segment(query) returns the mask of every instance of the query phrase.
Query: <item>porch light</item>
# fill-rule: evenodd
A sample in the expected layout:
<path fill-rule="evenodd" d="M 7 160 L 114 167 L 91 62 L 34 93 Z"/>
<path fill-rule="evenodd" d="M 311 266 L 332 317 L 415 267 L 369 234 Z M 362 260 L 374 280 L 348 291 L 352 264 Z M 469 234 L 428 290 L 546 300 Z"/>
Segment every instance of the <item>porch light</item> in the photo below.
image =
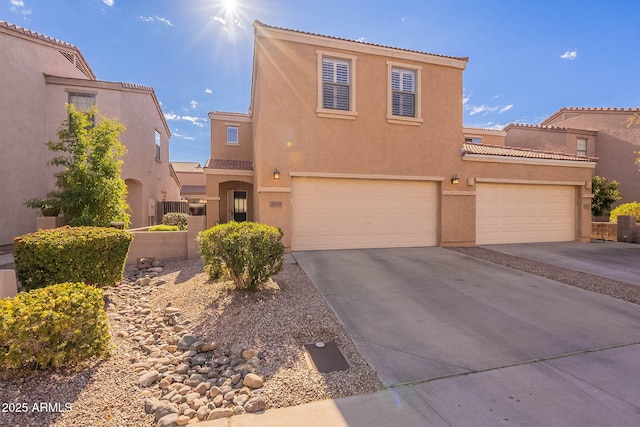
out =
<path fill-rule="evenodd" d="M 280 172 L 277 167 L 276 167 L 273 173 L 273 176 L 274 180 L 279 180 L 280 178 Z"/>
<path fill-rule="evenodd" d="M 454 174 L 451 178 L 451 182 L 453 185 L 457 185 L 459 184 L 460 180 L 457 174 Z"/>

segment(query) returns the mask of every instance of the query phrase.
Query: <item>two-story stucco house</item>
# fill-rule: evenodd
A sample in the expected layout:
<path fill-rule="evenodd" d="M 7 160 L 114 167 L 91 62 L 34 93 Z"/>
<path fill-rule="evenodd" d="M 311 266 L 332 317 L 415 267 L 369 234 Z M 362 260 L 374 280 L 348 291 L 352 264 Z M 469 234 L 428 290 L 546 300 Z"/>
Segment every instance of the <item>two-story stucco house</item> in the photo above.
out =
<path fill-rule="evenodd" d="M 613 205 L 640 200 L 640 176 L 639 167 L 635 161 L 640 155 L 636 153 L 640 150 L 640 108 L 581 108 L 569 107 L 562 108 L 537 125 L 512 124 L 504 128 L 506 132 L 505 144 L 510 145 L 559 152 L 573 155 L 598 157 L 598 162 L 593 174 L 618 182 L 622 199 Z"/>
<path fill-rule="evenodd" d="M 468 59 L 371 44 L 269 26 L 256 21 L 251 105 L 248 113 L 211 112 L 211 159 L 206 163 L 208 225 L 231 220 L 253 220 L 281 227 L 288 250 L 422 246 L 466 246 L 483 243 L 588 240 L 590 233 L 590 177 L 596 161 L 592 158 L 474 143 L 474 130 L 462 130 L 462 77 Z M 491 133 L 498 142 L 503 135 Z"/>
<path fill-rule="evenodd" d="M 0 21 L 0 49 L 3 64 L 0 68 L 0 90 L 2 94 L 2 113 L 0 117 L 0 180 L 2 184 L 0 210 L 0 244 L 10 243 L 13 237 L 36 230 L 37 212 L 24 206 L 24 202 L 29 199 L 43 197 L 54 188 L 56 168 L 46 165 L 53 155 L 46 146 L 47 141 L 56 139 L 59 126 L 68 115 L 64 103 L 72 103 L 83 109 L 95 104 L 104 116 L 117 119 L 128 128 L 121 136 L 121 142 L 128 148 L 121 174 L 128 187 L 128 200 L 131 210 L 132 228 L 157 222 L 155 204 L 159 200 L 179 200 L 179 187 L 169 163 L 169 144 L 170 132 L 155 94 L 152 88 L 133 84 L 99 81 L 78 48 L 70 44 Z"/>

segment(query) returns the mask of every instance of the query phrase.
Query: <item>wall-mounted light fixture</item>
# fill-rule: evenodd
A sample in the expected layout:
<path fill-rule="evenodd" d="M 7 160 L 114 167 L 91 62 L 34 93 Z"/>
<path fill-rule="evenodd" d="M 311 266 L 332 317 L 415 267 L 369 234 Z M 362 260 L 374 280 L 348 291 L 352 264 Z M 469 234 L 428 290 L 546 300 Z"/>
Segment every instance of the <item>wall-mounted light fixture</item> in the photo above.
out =
<path fill-rule="evenodd" d="M 279 180 L 280 178 L 280 172 L 277 167 L 276 167 L 273 173 L 273 176 L 274 180 Z"/>
<path fill-rule="evenodd" d="M 458 185 L 460 181 L 460 180 L 457 174 L 453 174 L 451 178 L 451 183 L 454 185 Z"/>

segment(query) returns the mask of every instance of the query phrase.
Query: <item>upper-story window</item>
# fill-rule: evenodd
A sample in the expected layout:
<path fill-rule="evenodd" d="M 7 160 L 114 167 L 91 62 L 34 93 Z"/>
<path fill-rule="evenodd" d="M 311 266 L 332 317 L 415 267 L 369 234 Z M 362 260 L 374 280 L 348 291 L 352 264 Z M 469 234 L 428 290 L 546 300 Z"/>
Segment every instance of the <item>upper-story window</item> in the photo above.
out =
<path fill-rule="evenodd" d="M 392 96 L 392 115 L 396 116 L 415 117 L 416 78 L 416 74 L 415 70 L 409 70 L 398 68 L 392 68 L 391 76 Z"/>
<path fill-rule="evenodd" d="M 387 61 L 388 75 L 388 98 L 387 121 L 391 123 L 401 124 L 418 125 L 422 122 L 421 113 L 421 66 Z"/>
<path fill-rule="evenodd" d="M 90 94 L 70 93 L 69 96 L 69 103 L 74 105 L 77 110 L 85 112 L 95 105 L 96 101 L 96 98 L 94 94 Z"/>
<path fill-rule="evenodd" d="M 356 56 L 317 50 L 316 52 L 318 56 L 318 106 L 317 113 L 321 117 L 356 119 L 356 99 L 355 76 Z"/>
<path fill-rule="evenodd" d="M 323 108 L 350 111 L 350 61 L 332 58 L 323 58 L 322 70 L 323 90 Z"/>
<path fill-rule="evenodd" d="M 577 138 L 577 147 L 576 154 L 579 156 L 587 156 L 587 139 L 583 138 Z"/>
<path fill-rule="evenodd" d="M 237 126 L 228 126 L 226 127 L 227 135 L 227 144 L 238 145 L 239 143 L 239 127 Z"/>
<path fill-rule="evenodd" d="M 155 134 L 155 159 L 158 161 L 162 160 L 161 159 L 161 135 L 156 129 Z"/>
<path fill-rule="evenodd" d="M 87 112 L 91 107 L 95 106 L 96 98 L 97 97 L 93 94 L 73 93 L 69 93 L 68 98 L 68 103 L 73 105 L 79 111 L 83 112 Z M 95 126 L 95 117 L 91 117 L 89 127 Z M 71 116 L 69 114 L 69 122 L 72 126 L 71 120 Z"/>
<path fill-rule="evenodd" d="M 482 139 L 479 137 L 465 137 L 465 141 L 463 142 L 467 143 L 480 144 L 482 143 Z"/>

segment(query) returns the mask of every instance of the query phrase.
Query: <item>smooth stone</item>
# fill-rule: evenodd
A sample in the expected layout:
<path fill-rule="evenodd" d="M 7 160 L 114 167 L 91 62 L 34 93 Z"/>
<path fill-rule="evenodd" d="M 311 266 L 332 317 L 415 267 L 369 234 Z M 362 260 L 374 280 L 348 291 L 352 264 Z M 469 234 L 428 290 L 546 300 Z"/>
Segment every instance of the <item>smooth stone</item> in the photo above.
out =
<path fill-rule="evenodd" d="M 248 373 L 243 380 L 243 385 L 253 389 L 261 388 L 263 386 L 264 382 L 263 378 L 255 374 L 251 373 Z"/>
<path fill-rule="evenodd" d="M 173 427 L 177 425 L 177 422 L 180 416 L 176 413 L 172 413 L 167 415 L 166 415 L 159 419 L 156 425 L 156 427 Z"/>
<path fill-rule="evenodd" d="M 228 418 L 232 416 L 233 416 L 233 410 L 229 408 L 217 408 L 213 410 L 212 410 L 208 417 L 207 416 L 207 420 L 213 420 L 223 418 Z"/>
<path fill-rule="evenodd" d="M 159 372 L 157 370 L 153 370 L 146 373 L 140 377 L 139 382 L 140 386 L 144 387 L 148 387 L 152 384 L 157 380 L 159 376 Z"/>
<path fill-rule="evenodd" d="M 259 412 L 265 410 L 266 406 L 266 402 L 262 398 L 258 397 L 254 397 L 250 399 L 245 403 L 244 408 L 247 413 L 252 413 Z"/>

